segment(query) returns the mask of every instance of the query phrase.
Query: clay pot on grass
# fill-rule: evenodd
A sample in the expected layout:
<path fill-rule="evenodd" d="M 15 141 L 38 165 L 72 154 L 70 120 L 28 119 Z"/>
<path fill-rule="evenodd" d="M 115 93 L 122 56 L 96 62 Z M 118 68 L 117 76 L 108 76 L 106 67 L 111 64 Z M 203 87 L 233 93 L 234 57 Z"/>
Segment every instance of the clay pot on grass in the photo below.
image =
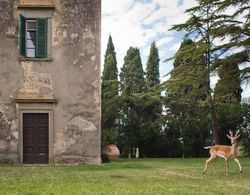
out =
<path fill-rule="evenodd" d="M 119 160 L 120 152 L 118 148 L 115 144 L 109 144 L 105 146 L 104 146 L 102 150 L 102 158 L 104 162 L 117 161 Z"/>

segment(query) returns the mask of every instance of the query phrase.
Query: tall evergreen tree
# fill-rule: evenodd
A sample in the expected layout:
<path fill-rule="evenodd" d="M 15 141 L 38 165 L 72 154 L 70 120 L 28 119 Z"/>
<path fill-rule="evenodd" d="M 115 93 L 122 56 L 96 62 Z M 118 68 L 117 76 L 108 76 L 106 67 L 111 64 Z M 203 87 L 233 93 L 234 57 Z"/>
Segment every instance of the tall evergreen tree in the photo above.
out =
<path fill-rule="evenodd" d="M 121 94 L 121 99 L 123 99 L 122 109 L 121 130 L 120 134 L 121 136 L 121 140 L 120 142 L 122 150 L 125 155 L 129 154 L 133 156 L 135 155 L 135 148 L 139 148 L 139 140 L 142 135 L 141 133 L 143 125 L 143 118 L 140 112 L 140 107 L 136 103 L 137 95 L 145 91 L 146 87 L 146 83 L 144 77 L 144 73 L 141 61 L 139 49 L 137 48 L 130 47 L 128 50 L 126 55 L 124 59 L 124 64 L 121 70 L 120 76 Z"/>
<path fill-rule="evenodd" d="M 103 70 L 102 81 L 118 80 L 118 74 L 117 65 L 116 54 L 112 39 L 111 35 L 109 35 L 109 37 L 106 52 L 104 58 L 104 66 Z M 116 89 L 114 89 L 118 94 L 118 85 Z"/>
<path fill-rule="evenodd" d="M 195 43 L 190 39 L 185 39 L 181 44 L 180 49 L 177 51 L 175 60 L 174 61 L 174 68 L 171 72 L 171 77 L 168 83 L 167 90 L 167 97 L 166 95 L 167 102 L 165 106 L 168 108 L 167 127 L 171 127 L 172 129 L 166 128 L 167 134 L 172 134 L 173 131 L 177 131 L 176 135 L 181 136 L 173 139 L 175 144 L 180 145 L 180 139 L 182 144 L 183 156 L 191 156 L 193 157 L 202 156 L 204 152 L 203 147 L 202 147 L 206 140 L 209 131 L 207 115 L 208 111 L 198 102 L 204 102 L 206 96 L 206 92 L 205 87 L 206 79 L 202 76 L 205 68 L 204 65 L 204 59 L 203 55 L 196 56 L 195 58 L 191 58 L 187 59 L 182 54 L 182 52 L 188 50 L 193 53 L 196 53 L 199 49 Z M 178 143 L 176 140 L 179 140 L 179 144 Z"/>
<path fill-rule="evenodd" d="M 159 80 L 160 75 L 159 70 L 159 63 L 160 61 L 158 51 L 158 47 L 157 49 L 156 45 L 154 41 L 151 45 L 150 50 L 150 52 L 146 66 L 146 77 L 147 87 L 149 88 L 156 85 L 160 83 L 160 78 Z"/>
<path fill-rule="evenodd" d="M 103 143 L 109 142 L 113 142 L 112 141 L 117 133 L 117 124 L 116 124 L 118 108 L 117 110 L 117 101 L 116 101 L 118 94 L 118 76 L 117 65 L 115 49 L 112 41 L 112 37 L 110 36 L 109 36 L 106 53 L 105 52 L 104 66 L 102 78 L 102 135 L 102 139 Z"/>
<path fill-rule="evenodd" d="M 121 69 L 120 77 L 121 89 L 122 94 L 127 94 L 140 93 L 144 91 L 146 87 L 146 85 L 144 77 L 144 73 L 141 61 L 140 53 L 138 48 L 136 48 L 130 47 L 128 50 L 126 55 L 124 59 L 124 64 L 122 68 Z"/>
<path fill-rule="evenodd" d="M 147 62 L 146 67 L 146 82 L 149 94 L 152 90 L 149 88 L 151 88 L 159 84 L 160 84 L 159 61 L 160 62 L 158 51 L 158 49 L 156 46 L 155 42 L 151 43 L 150 52 Z M 162 104 L 159 102 L 155 102 L 155 103 L 149 106 L 145 111 L 146 112 L 145 115 L 147 116 L 147 120 L 151 121 L 152 122 L 158 118 L 161 113 L 162 109 Z M 156 95 L 160 96 L 160 93 Z"/>
<path fill-rule="evenodd" d="M 117 65 L 116 54 L 112 39 L 111 35 L 109 35 L 108 42 L 105 54 L 104 64 L 106 63 L 108 55 L 110 55 L 110 54 L 114 56 L 115 57 L 114 60 L 114 64 Z M 116 69 L 117 71 L 117 68 L 114 68 L 114 70 Z M 117 76 L 116 77 L 117 79 Z"/>
<path fill-rule="evenodd" d="M 138 154 L 142 157 L 153 157 L 157 154 L 158 146 L 158 142 L 161 136 L 161 126 L 159 122 L 159 118 L 161 117 L 162 111 L 162 103 L 155 98 L 160 96 L 160 93 L 156 94 L 155 95 L 154 87 L 158 85 L 160 82 L 159 64 L 160 60 L 159 58 L 158 49 L 156 46 L 155 42 L 152 42 L 150 49 L 150 51 L 146 65 L 146 74 L 147 94 L 144 95 L 149 99 L 145 100 L 147 99 L 144 100 L 147 101 L 148 105 L 144 110 L 143 108 L 142 114 L 144 118 L 144 126 L 142 130 L 142 132 L 143 136 L 141 136 L 140 143 L 140 154 Z"/>
<path fill-rule="evenodd" d="M 204 77 L 204 72 L 205 68 L 204 61 L 205 60 L 203 55 L 199 53 L 199 48 L 196 43 L 189 39 L 184 39 L 180 47 L 175 56 L 175 59 L 173 63 L 174 68 L 171 72 L 171 78 L 170 78 L 167 90 L 168 95 L 171 99 L 183 104 L 187 104 L 191 107 L 196 105 L 198 101 L 204 101 L 206 96 L 206 77 Z M 183 56 L 183 52 L 186 52 L 187 50 L 195 55 L 195 57 L 189 57 Z"/>
<path fill-rule="evenodd" d="M 214 94 L 216 102 L 222 102 L 226 103 L 237 102 L 241 102 L 241 94 L 242 90 L 241 85 L 240 71 L 238 65 L 235 65 L 231 63 L 227 63 L 229 64 L 224 64 L 224 66 L 220 67 L 218 72 L 219 80 L 216 85 L 214 92 Z"/>
<path fill-rule="evenodd" d="M 190 49 L 190 52 L 193 51 L 191 50 L 196 48 L 192 47 L 194 44 L 194 42 L 190 39 L 184 39 L 180 46 L 179 50 L 177 51 L 179 55 L 176 55 L 176 57 L 173 63 L 174 68 L 176 68 L 184 63 L 189 61 L 193 59 L 189 59 L 183 58 L 183 57 L 181 52 L 186 49 Z"/>
<path fill-rule="evenodd" d="M 178 24 L 173 26 L 172 30 L 183 31 L 188 31 L 187 35 L 190 35 L 195 38 L 195 42 L 199 48 L 199 53 L 205 56 L 205 65 L 206 69 L 205 73 L 207 74 L 206 91 L 208 105 L 210 112 L 211 122 L 211 126 L 213 133 L 214 140 L 216 144 L 220 144 L 221 142 L 220 136 L 218 130 L 214 101 L 212 97 L 212 90 L 210 84 L 210 75 L 217 67 L 225 65 L 229 61 L 237 65 L 248 60 L 249 60 L 249 47 L 246 45 L 249 45 L 249 35 L 246 34 L 250 31 L 245 29 L 245 25 L 249 26 L 249 20 L 246 20 L 246 24 L 236 20 L 235 16 L 231 15 L 228 15 L 224 12 L 220 12 L 221 6 L 225 0 L 198 0 L 199 5 L 185 11 L 191 16 L 186 22 L 182 24 Z M 197 55 L 187 50 L 182 53 L 186 58 L 191 58 Z M 231 38 L 230 42 L 225 43 L 217 44 L 218 40 L 224 40 L 226 35 L 230 38 L 231 34 Z M 232 49 L 243 47 L 242 46 L 246 49 L 238 51 Z"/>
<path fill-rule="evenodd" d="M 240 71 L 237 65 L 230 63 L 225 64 L 219 68 L 218 74 L 220 78 L 216 85 L 214 92 L 214 98 L 216 102 L 216 110 L 218 121 L 218 125 L 222 139 L 225 144 L 230 144 L 226 136 L 228 129 L 238 129 L 243 121 L 241 99 L 241 94 L 242 90 L 241 88 Z"/>

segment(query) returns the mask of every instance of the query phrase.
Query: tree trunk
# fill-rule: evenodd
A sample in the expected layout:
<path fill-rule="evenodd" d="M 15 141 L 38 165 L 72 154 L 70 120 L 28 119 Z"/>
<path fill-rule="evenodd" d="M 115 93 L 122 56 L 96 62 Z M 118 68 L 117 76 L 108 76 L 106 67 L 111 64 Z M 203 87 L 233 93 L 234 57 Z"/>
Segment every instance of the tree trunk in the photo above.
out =
<path fill-rule="evenodd" d="M 208 104 L 211 120 L 211 126 L 214 140 L 215 144 L 221 144 L 221 142 L 217 126 L 217 121 L 215 109 L 214 103 L 212 99 L 210 92 L 208 95 Z"/>

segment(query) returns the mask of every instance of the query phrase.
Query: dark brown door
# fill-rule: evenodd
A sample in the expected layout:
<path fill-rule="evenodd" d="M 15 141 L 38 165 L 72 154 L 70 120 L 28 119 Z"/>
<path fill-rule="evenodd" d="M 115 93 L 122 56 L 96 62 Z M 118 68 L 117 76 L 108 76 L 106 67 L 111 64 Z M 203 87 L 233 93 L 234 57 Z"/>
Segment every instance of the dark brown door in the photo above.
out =
<path fill-rule="evenodd" d="M 32 164 L 47 164 L 48 162 L 48 114 L 46 113 L 24 113 L 23 116 L 23 163 Z"/>

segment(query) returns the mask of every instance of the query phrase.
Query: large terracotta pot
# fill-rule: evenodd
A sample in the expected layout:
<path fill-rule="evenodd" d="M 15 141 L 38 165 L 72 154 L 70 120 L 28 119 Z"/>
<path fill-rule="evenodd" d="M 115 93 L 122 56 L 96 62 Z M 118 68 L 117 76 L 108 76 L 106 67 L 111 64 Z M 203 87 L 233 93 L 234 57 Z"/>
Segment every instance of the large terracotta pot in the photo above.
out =
<path fill-rule="evenodd" d="M 103 161 L 117 161 L 119 158 L 120 152 L 118 148 L 115 144 L 109 144 L 105 146 L 102 150 L 102 157 Z"/>

